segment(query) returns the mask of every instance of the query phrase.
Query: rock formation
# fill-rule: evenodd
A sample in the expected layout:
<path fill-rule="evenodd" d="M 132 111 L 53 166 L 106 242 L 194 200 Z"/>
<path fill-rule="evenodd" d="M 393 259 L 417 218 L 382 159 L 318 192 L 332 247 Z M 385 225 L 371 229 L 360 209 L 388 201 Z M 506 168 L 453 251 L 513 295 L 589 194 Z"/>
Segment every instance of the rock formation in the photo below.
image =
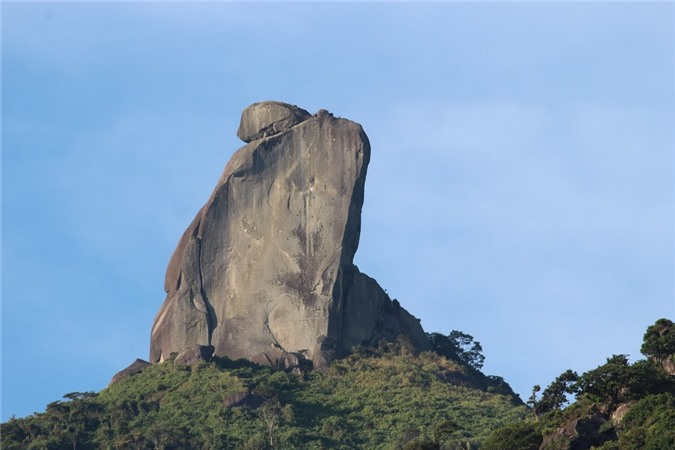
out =
<path fill-rule="evenodd" d="M 215 350 L 213 346 L 196 345 L 196 346 L 189 347 L 184 351 L 176 356 L 174 360 L 174 364 L 189 365 L 193 365 L 197 364 L 201 362 L 209 361 Z"/>
<path fill-rule="evenodd" d="M 277 347 L 273 347 L 262 353 L 255 355 L 250 358 L 251 361 L 259 365 L 268 366 L 278 369 L 284 370 L 288 372 L 301 372 L 312 367 L 312 363 L 305 358 L 301 353 L 289 353 Z"/>
<path fill-rule="evenodd" d="M 134 362 L 124 369 L 118 372 L 113 376 L 109 386 L 114 384 L 118 382 L 122 379 L 135 375 L 143 371 L 150 363 L 141 359 L 137 358 Z"/>
<path fill-rule="evenodd" d="M 590 414 L 575 418 L 567 421 L 560 427 L 553 432 L 545 436 L 539 450 L 581 450 L 585 449 L 598 448 L 608 441 L 616 440 L 617 436 L 614 427 L 606 426 L 608 419 L 598 411 Z"/>
<path fill-rule="evenodd" d="M 237 135 L 247 144 L 232 156 L 210 197 L 182 236 L 169 262 L 165 281 L 166 299 L 156 317 L 151 334 L 150 360 L 155 363 L 195 345 L 214 346 L 216 355 L 249 359 L 262 353 L 302 353 L 317 366 L 326 365 L 358 344 L 367 344 L 405 334 L 421 349 L 427 344 L 420 322 L 390 299 L 376 281 L 360 272 L 352 262 L 359 240 L 365 180 L 370 151 L 368 139 L 360 125 L 322 110 L 313 115 L 295 106 L 277 102 L 261 102 L 244 109 Z"/>
<path fill-rule="evenodd" d="M 243 391 L 237 392 L 226 397 L 223 402 L 225 406 L 229 408 L 236 407 L 240 407 L 248 409 L 257 409 L 265 403 L 268 399 L 263 396 L 258 394 L 254 394 L 247 390 Z"/>
<path fill-rule="evenodd" d="M 675 376 L 675 355 L 671 355 L 667 357 L 666 357 L 661 360 L 661 364 L 663 368 L 666 372 L 667 373 L 672 376 Z"/>

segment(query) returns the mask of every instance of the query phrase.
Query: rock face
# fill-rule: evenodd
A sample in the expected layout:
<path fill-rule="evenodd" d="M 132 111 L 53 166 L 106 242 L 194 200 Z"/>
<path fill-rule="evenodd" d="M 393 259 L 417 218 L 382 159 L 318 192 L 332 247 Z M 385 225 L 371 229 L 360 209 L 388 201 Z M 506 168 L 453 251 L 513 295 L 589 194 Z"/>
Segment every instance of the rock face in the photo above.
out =
<path fill-rule="evenodd" d="M 240 391 L 242 392 L 237 392 L 228 396 L 224 399 L 224 405 L 229 408 L 236 407 L 241 407 L 249 409 L 256 409 L 262 405 L 267 399 L 262 396 L 257 394 L 253 394 L 248 391 Z"/>
<path fill-rule="evenodd" d="M 241 140 L 247 143 L 257 139 L 283 132 L 311 117 L 311 114 L 304 110 L 284 103 L 268 101 L 268 102 L 255 103 L 244 110 L 237 135 Z"/>
<path fill-rule="evenodd" d="M 175 364 L 190 365 L 194 365 L 200 362 L 209 360 L 213 354 L 215 349 L 211 346 L 195 345 L 197 346 L 189 347 L 184 351 L 177 355 L 174 361 Z"/>
<path fill-rule="evenodd" d="M 597 413 L 593 413 L 570 421 L 566 423 L 561 427 L 551 434 L 545 437 L 540 447 L 540 450 L 584 450 L 600 446 L 608 441 L 616 439 L 616 434 L 615 429 L 611 427 L 603 428 L 603 425 L 607 422 L 607 418 L 601 414 Z"/>
<path fill-rule="evenodd" d="M 238 136 L 247 143 L 232 156 L 210 197 L 182 236 L 168 265 L 165 282 L 166 299 L 156 317 L 151 334 L 150 358 L 152 362 L 162 361 L 172 352 L 181 352 L 196 345 L 215 346 L 215 355 L 249 359 L 276 347 L 287 353 L 302 353 L 320 367 L 357 345 L 405 334 L 421 349 L 427 346 L 419 321 L 390 299 L 376 281 L 360 272 L 352 262 L 359 240 L 366 171 L 370 156 L 369 142 L 361 126 L 348 120 L 334 117 L 324 109 L 313 116 L 298 107 L 277 102 L 265 102 L 252 105 L 243 112 Z"/>
<path fill-rule="evenodd" d="M 267 366 L 291 372 L 295 369 L 301 370 L 311 366 L 303 355 L 298 353 L 288 353 L 281 349 L 275 347 L 265 352 L 257 354 L 250 358 L 251 361 L 259 365 Z"/>
<path fill-rule="evenodd" d="M 115 384 L 122 379 L 139 373 L 143 371 L 150 363 L 141 359 L 137 358 L 134 362 L 124 369 L 116 373 L 113 377 L 109 385 Z"/>
<path fill-rule="evenodd" d="M 671 355 L 661 360 L 661 364 L 663 368 L 666 372 L 667 373 L 672 376 L 675 376 L 675 355 Z"/>
<path fill-rule="evenodd" d="M 634 402 L 629 403 L 621 403 L 614 411 L 611 415 L 610 418 L 612 422 L 615 426 L 620 424 L 627 413 L 632 407 Z"/>

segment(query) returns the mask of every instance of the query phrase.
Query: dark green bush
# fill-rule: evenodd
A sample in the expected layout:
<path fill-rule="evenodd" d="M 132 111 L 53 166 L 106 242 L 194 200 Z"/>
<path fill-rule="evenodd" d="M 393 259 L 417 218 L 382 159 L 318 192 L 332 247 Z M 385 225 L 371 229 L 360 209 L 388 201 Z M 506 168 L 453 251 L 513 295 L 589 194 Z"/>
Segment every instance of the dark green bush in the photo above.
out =
<path fill-rule="evenodd" d="M 514 423 L 495 431 L 486 439 L 481 447 L 481 450 L 538 450 L 543 440 L 542 436 L 537 427 L 533 422 L 527 421 L 523 421 Z"/>
<path fill-rule="evenodd" d="M 352 356 L 335 362 L 326 373 L 316 371 L 300 376 L 223 358 L 192 367 L 177 365 L 170 361 L 148 367 L 140 374 L 121 380 L 95 396 L 79 395 L 50 405 L 46 413 L 10 421 L 2 425 L 2 448 L 73 448 L 75 443 L 78 449 L 97 448 L 125 449 L 130 448 L 198 448 L 205 449 L 282 448 L 394 449 L 405 443 L 421 446 L 434 445 L 444 449 L 476 447 L 493 430 L 526 416 L 528 410 L 521 404 L 515 405 L 512 396 L 490 393 L 481 387 L 482 379 L 465 373 L 466 367 L 430 352 L 414 356 L 405 345 L 389 344 L 356 357 Z M 276 400 L 265 409 L 252 410 L 241 407 L 226 407 L 223 401 L 229 394 L 248 391 Z M 410 429 L 418 430 L 413 440 L 406 436 Z"/>

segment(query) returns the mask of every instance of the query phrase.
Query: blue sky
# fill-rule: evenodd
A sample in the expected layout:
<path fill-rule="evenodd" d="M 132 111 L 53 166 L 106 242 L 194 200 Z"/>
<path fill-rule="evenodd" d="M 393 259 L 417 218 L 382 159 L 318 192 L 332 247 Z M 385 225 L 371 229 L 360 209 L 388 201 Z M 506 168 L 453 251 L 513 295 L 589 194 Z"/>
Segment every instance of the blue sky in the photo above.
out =
<path fill-rule="evenodd" d="M 485 372 L 502 376 L 526 399 L 533 384 L 547 384 L 565 369 L 586 371 L 618 352 L 637 359 L 644 329 L 660 317 L 675 317 L 673 284 L 674 8 L 670 3 L 227 4 L 223 3 L 2 3 L 2 420 L 38 411 L 67 392 L 98 390 L 137 357 L 147 358 L 151 323 L 162 302 L 164 269 L 179 237 L 209 195 L 230 155 L 243 144 L 235 138 L 241 110 L 253 102 L 275 98 L 314 111 L 323 108 L 363 124 L 372 146 L 357 264 L 421 320 L 426 331 L 465 330 L 484 345 Z"/>

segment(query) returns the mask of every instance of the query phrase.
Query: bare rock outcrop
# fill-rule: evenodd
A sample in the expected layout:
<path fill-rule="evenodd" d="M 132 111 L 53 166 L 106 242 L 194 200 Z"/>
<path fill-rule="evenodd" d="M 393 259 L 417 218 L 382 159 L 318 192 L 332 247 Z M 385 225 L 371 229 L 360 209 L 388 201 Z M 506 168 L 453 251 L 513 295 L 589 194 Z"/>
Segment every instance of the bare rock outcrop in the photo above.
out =
<path fill-rule="evenodd" d="M 215 350 L 213 346 L 196 345 L 187 348 L 186 350 L 176 356 L 174 363 L 184 365 L 194 365 L 201 362 L 209 361 Z"/>
<path fill-rule="evenodd" d="M 223 402 L 226 407 L 230 408 L 237 407 L 241 407 L 247 409 L 258 409 L 261 405 L 267 401 L 267 398 L 258 394 L 254 394 L 247 390 L 234 393 L 226 397 Z"/>
<path fill-rule="evenodd" d="M 242 114 L 240 126 L 237 135 L 244 142 L 248 142 L 285 131 L 311 117 L 310 113 L 298 107 L 279 102 L 268 101 L 253 104 L 244 110 Z"/>
<path fill-rule="evenodd" d="M 258 365 L 269 366 L 276 369 L 280 369 L 291 372 L 298 368 L 301 371 L 308 368 L 311 368 L 312 363 L 305 358 L 301 353 L 289 353 L 277 347 L 273 347 L 266 351 L 253 356 L 249 359 Z"/>
<path fill-rule="evenodd" d="M 426 338 L 418 320 L 389 298 L 375 280 L 360 272 L 352 263 L 359 241 L 366 172 L 371 153 L 368 138 L 359 124 L 336 117 L 324 110 L 313 116 L 298 107 L 277 102 L 263 102 L 252 105 L 243 112 L 238 136 L 247 143 L 232 156 L 210 197 L 182 236 L 169 262 L 165 281 L 166 299 L 156 317 L 151 334 L 150 361 L 163 361 L 172 352 L 180 353 L 189 347 L 213 345 L 216 355 L 249 359 L 277 347 L 286 354 L 304 354 L 318 366 L 325 366 L 357 344 L 367 344 L 405 334 L 420 348 L 426 348 Z"/>
<path fill-rule="evenodd" d="M 605 416 L 599 413 L 591 413 L 564 423 L 563 426 L 545 437 L 540 447 L 540 450 L 584 450 L 599 446 L 608 441 L 616 439 L 616 430 L 612 427 L 602 427 L 608 421 Z"/>
<path fill-rule="evenodd" d="M 675 376 L 675 355 L 671 355 L 667 357 L 666 357 L 661 360 L 661 364 L 663 368 L 666 372 L 667 373 L 672 376 Z"/>
<path fill-rule="evenodd" d="M 109 386 L 114 384 L 118 382 L 122 379 L 130 376 L 135 375 L 143 371 L 143 370 L 151 364 L 147 361 L 137 358 L 134 362 L 124 369 L 118 372 L 113 376 Z"/>

